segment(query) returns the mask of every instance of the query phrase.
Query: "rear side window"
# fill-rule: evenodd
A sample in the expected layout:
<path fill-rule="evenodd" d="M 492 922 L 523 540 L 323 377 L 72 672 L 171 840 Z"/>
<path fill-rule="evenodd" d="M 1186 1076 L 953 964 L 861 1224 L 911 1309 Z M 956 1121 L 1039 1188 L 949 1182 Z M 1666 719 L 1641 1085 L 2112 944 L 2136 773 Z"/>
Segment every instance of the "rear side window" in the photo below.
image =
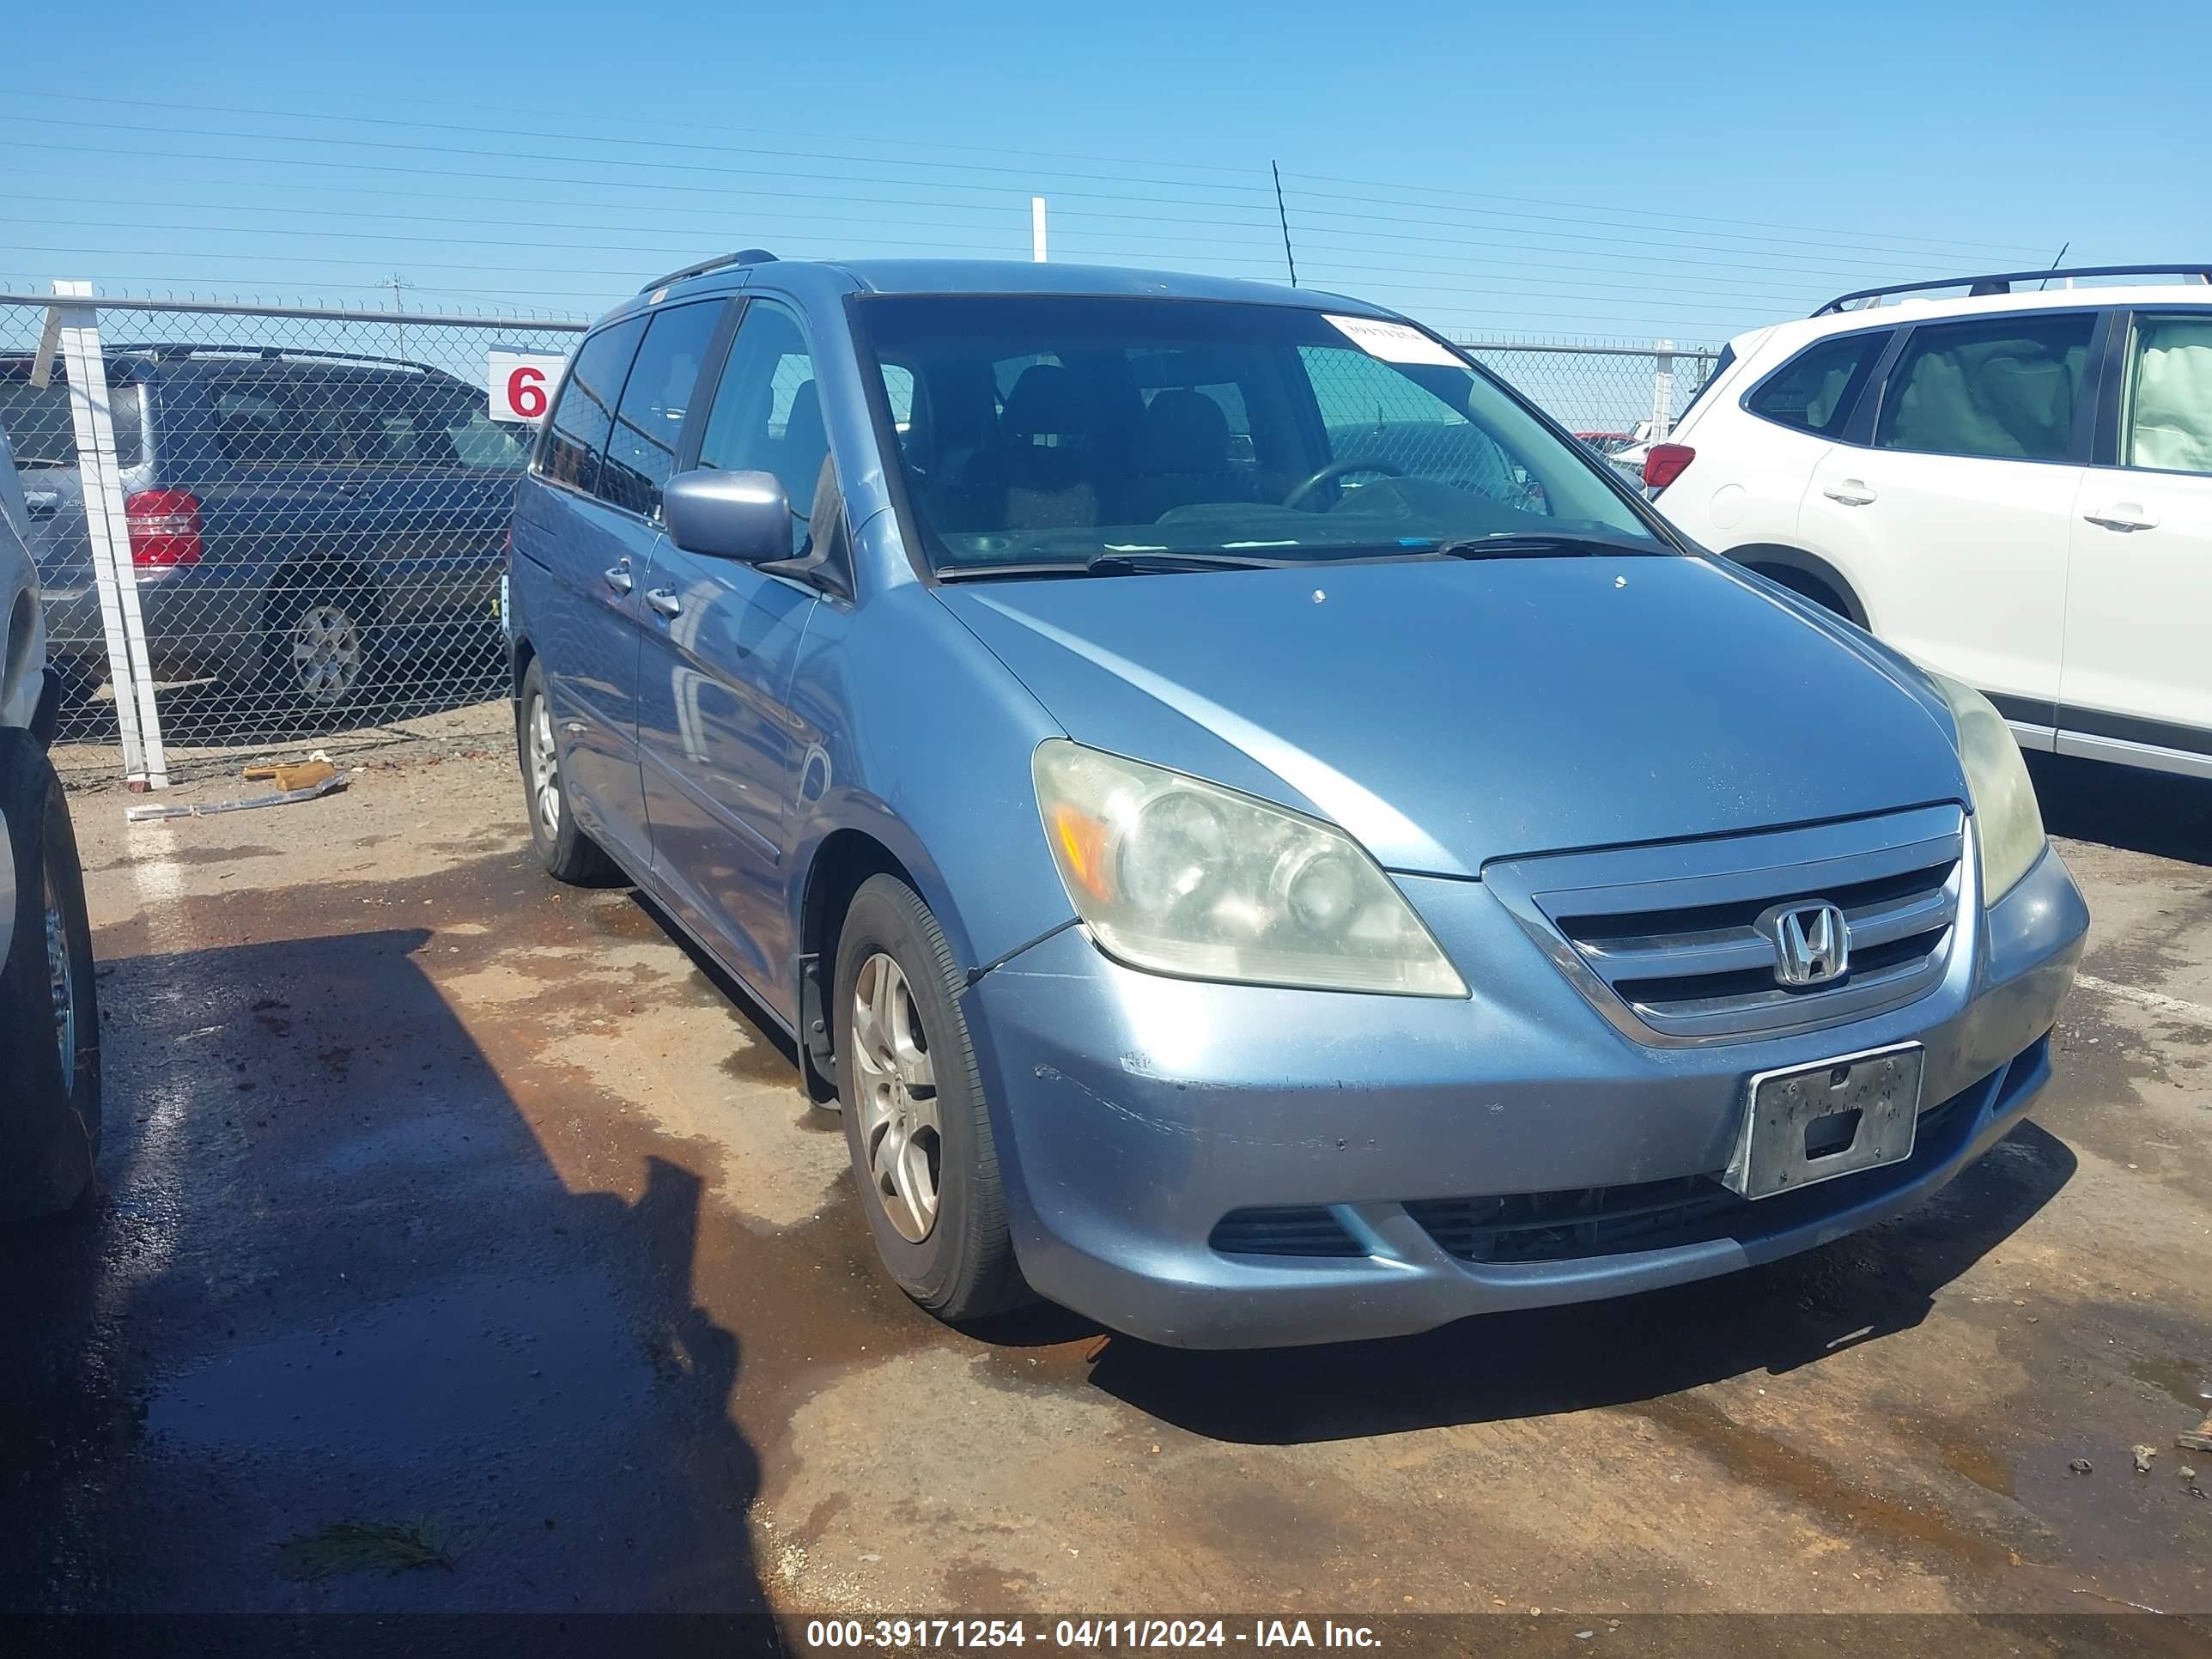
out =
<path fill-rule="evenodd" d="M 2141 468 L 2212 475 L 2212 314 L 2137 319 L 2131 358 L 2121 465 Z"/>
<path fill-rule="evenodd" d="M 70 393 L 64 367 L 58 355 L 49 384 L 42 389 L 30 385 L 27 365 L 19 371 L 0 369 L 0 429 L 7 433 L 18 466 L 76 466 L 77 458 Z M 142 395 L 138 384 L 117 377 L 117 364 L 109 363 L 110 407 L 118 465 L 127 469 L 143 459 Z"/>
<path fill-rule="evenodd" d="M 214 412 L 216 447 L 225 459 L 234 464 L 330 464 L 353 459 L 352 447 L 340 419 L 346 390 L 342 384 L 325 380 L 289 384 L 275 379 L 210 380 L 206 390 Z"/>
<path fill-rule="evenodd" d="M 1875 447 L 1978 458 L 2064 461 L 2073 455 L 2073 433 L 2094 317 L 2087 313 L 2049 316 L 2021 314 L 1917 328 L 1889 379 L 1875 435 Z"/>
<path fill-rule="evenodd" d="M 589 494 L 599 486 L 601 455 L 612 427 L 616 403 L 647 319 L 639 315 L 614 325 L 589 337 L 580 349 L 549 420 L 539 465 L 545 477 Z"/>
<path fill-rule="evenodd" d="M 1746 399 L 1746 409 L 1756 415 L 1782 425 L 1828 437 L 1839 434 L 1890 336 L 1887 331 L 1829 337 L 1809 347 L 1767 379 Z M 1731 361 L 1724 355 L 1715 378 Z"/>
<path fill-rule="evenodd" d="M 672 469 L 681 425 L 724 305 L 720 301 L 676 307 L 654 314 L 628 375 L 605 457 L 598 492 L 611 503 L 648 517 L 659 512 L 663 488 Z"/>

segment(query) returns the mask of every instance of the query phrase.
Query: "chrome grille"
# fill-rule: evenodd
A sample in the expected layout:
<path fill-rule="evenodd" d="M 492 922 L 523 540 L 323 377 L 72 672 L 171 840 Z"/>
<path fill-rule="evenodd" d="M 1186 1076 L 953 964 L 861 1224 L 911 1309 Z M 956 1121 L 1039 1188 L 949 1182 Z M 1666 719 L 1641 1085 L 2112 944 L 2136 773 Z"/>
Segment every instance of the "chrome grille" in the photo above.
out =
<path fill-rule="evenodd" d="M 1505 861 L 1486 867 L 1483 877 L 1603 1013 L 1638 1041 L 1696 1042 L 1781 1034 L 1866 1017 L 1905 1003 L 1935 988 L 1952 957 L 1972 878 L 1965 815 L 1948 805 L 1841 823 L 1706 842 Z M 1793 988 L 1778 982 L 1775 943 L 1756 924 L 1777 907 L 1803 902 L 1837 905 L 1849 928 L 1848 971 L 1826 983 Z"/>

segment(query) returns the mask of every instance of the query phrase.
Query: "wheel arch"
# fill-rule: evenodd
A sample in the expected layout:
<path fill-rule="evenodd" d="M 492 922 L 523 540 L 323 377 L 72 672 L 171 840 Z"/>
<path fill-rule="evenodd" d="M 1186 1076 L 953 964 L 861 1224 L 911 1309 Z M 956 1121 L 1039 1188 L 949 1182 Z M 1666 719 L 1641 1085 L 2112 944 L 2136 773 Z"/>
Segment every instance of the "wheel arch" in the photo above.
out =
<path fill-rule="evenodd" d="M 823 1103 L 836 1098 L 834 1028 L 829 999 L 845 915 L 860 888 L 874 875 L 891 875 L 916 892 L 944 926 L 946 918 L 905 862 L 887 844 L 865 830 L 846 825 L 823 836 L 808 864 L 799 915 L 799 1030 L 802 1085 L 811 1099 Z"/>
<path fill-rule="evenodd" d="M 1826 559 L 1802 549 L 1781 544 L 1756 544 L 1729 549 L 1725 557 L 1804 597 L 1829 606 L 1858 626 L 1871 631 L 1869 617 L 1863 599 L 1849 580 Z M 1825 593 L 1810 590 L 1816 587 L 1826 590 Z"/>

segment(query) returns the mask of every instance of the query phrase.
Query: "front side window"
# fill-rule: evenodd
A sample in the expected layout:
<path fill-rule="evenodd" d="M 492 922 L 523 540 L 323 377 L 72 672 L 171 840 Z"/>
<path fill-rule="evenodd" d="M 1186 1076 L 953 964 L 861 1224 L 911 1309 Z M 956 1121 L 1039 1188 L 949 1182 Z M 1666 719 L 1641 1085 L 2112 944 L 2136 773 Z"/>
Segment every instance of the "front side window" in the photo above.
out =
<path fill-rule="evenodd" d="M 647 319 L 638 315 L 611 325 L 589 337 L 580 348 L 548 422 L 538 463 L 545 477 L 589 494 L 598 490 L 602 454 L 613 423 L 613 410 Z"/>
<path fill-rule="evenodd" d="M 599 493 L 614 504 L 648 517 L 659 513 L 662 489 L 673 468 L 682 421 L 696 388 L 709 343 L 725 309 L 723 301 L 710 301 L 675 307 L 654 313 L 629 373 L 605 454 Z"/>
<path fill-rule="evenodd" d="M 1210 554 L 1277 560 L 1404 556 L 1489 535 L 1596 533 L 1661 544 L 1585 453 L 1559 438 L 1497 385 L 1418 330 L 1288 306 L 1109 297 L 882 296 L 857 301 L 853 310 L 894 401 L 906 406 L 883 441 L 899 460 L 915 532 L 939 571 L 1066 563 L 1077 569 L 1105 553 Z"/>
<path fill-rule="evenodd" d="M 1841 430 L 1891 335 L 1885 331 L 1833 337 L 1810 346 L 1766 380 L 1746 399 L 1748 411 L 1778 423 L 1816 434 L 1833 435 Z M 1726 366 L 1717 366 L 1716 375 Z"/>
<path fill-rule="evenodd" d="M 2063 461 L 2073 458 L 2075 410 L 2081 398 L 2085 364 L 2095 319 L 2088 313 L 2014 315 L 1916 328 L 1888 381 L 1875 434 L 1875 447 L 1976 458 Z"/>
<path fill-rule="evenodd" d="M 354 452 L 364 464 L 413 469 L 458 467 L 493 471 L 518 471 L 528 459 L 524 443 L 508 428 L 491 421 L 483 395 L 443 378 L 429 380 L 393 377 L 354 382 L 340 411 Z"/>
<path fill-rule="evenodd" d="M 771 472 L 781 482 L 792 510 L 793 555 L 805 550 L 810 515 L 830 451 L 809 349 L 795 316 L 781 306 L 756 299 L 750 302 L 734 338 L 709 413 L 696 464 L 704 468 Z"/>
<path fill-rule="evenodd" d="M 2212 315 L 2200 314 L 2138 319 L 2134 333 L 2120 458 L 2123 466 L 2212 475 Z"/>

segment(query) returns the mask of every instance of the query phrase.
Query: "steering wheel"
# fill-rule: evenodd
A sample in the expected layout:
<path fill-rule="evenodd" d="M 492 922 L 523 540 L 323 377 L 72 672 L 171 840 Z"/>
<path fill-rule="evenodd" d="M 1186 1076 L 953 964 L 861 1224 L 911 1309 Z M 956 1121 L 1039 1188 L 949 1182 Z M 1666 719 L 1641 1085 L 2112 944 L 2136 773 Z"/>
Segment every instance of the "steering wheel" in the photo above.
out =
<path fill-rule="evenodd" d="M 1324 465 L 1291 489 L 1280 503 L 1286 507 L 1297 507 L 1320 487 L 1352 473 L 1372 472 L 1392 477 L 1406 477 L 1404 469 L 1389 461 L 1373 459 L 1346 458 Z"/>

